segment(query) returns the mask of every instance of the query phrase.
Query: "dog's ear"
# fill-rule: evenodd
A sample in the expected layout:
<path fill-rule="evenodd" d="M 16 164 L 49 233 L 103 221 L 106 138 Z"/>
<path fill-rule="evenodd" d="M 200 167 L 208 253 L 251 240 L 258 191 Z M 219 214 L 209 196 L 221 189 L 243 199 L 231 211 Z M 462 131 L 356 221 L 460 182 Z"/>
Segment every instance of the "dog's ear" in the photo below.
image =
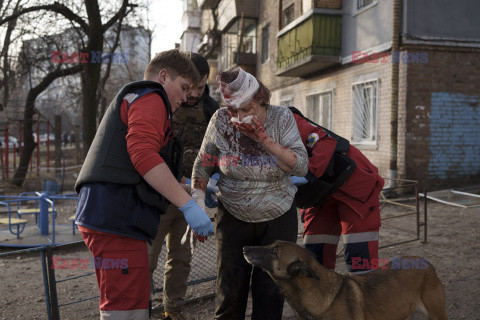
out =
<path fill-rule="evenodd" d="M 317 276 L 309 265 L 308 263 L 301 261 L 295 261 L 289 265 L 287 269 L 287 273 L 291 276 L 310 277 L 318 280 Z"/>

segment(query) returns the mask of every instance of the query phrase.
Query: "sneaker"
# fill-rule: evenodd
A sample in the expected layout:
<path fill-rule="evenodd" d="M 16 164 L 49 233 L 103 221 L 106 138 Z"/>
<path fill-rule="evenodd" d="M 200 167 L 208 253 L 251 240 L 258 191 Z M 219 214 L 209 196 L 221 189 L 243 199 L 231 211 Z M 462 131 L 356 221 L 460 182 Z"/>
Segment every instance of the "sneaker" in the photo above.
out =
<path fill-rule="evenodd" d="M 163 319 L 166 320 L 186 320 L 186 319 L 182 314 L 181 312 L 177 312 L 169 313 L 165 312 L 163 315 Z"/>

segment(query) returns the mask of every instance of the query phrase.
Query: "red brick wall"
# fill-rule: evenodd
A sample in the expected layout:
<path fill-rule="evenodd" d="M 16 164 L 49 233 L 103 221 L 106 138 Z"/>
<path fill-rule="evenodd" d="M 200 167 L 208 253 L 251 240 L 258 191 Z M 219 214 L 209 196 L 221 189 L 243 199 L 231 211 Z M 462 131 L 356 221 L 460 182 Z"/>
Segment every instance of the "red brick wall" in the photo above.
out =
<path fill-rule="evenodd" d="M 480 162 L 470 159 L 475 150 L 480 150 L 480 120 L 473 119 L 476 114 L 480 114 L 480 92 L 479 88 L 480 78 L 480 49 L 471 49 L 424 47 L 425 48 L 408 49 L 409 53 L 419 52 L 428 53 L 428 63 L 407 63 L 406 100 L 402 114 L 404 118 L 404 131 L 401 138 L 405 145 L 398 152 L 404 151 L 404 157 L 405 161 L 402 175 L 407 178 L 414 179 L 428 179 L 430 186 L 438 188 L 447 185 L 463 184 L 466 179 L 480 178 Z M 464 139 L 466 135 L 470 138 Z"/>

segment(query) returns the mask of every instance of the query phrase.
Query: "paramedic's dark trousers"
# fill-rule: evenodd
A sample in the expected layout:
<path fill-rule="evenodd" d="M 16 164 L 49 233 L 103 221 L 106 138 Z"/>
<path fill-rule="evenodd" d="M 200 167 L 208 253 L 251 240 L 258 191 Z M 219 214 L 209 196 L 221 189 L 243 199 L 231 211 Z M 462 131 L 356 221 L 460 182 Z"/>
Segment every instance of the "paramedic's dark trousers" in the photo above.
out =
<path fill-rule="evenodd" d="M 215 319 L 229 320 L 244 319 L 249 290 L 250 278 L 252 283 L 252 320 L 281 320 L 284 302 L 284 298 L 273 281 L 266 272 L 247 263 L 243 255 L 243 247 L 255 245 L 261 246 L 270 244 L 277 240 L 296 242 L 297 236 L 297 212 L 294 206 L 281 216 L 273 220 L 259 223 L 248 223 L 235 218 L 228 212 L 220 201 L 218 211 L 215 217 L 216 225 L 215 233 L 217 250 L 217 272 L 218 276 L 216 286 L 216 304 Z"/>

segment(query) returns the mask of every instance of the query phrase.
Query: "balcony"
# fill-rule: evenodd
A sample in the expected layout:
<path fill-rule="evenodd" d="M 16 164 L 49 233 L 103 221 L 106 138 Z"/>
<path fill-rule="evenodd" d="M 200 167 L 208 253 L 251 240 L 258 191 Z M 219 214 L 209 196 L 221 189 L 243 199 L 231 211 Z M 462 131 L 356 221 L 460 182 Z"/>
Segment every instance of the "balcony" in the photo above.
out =
<path fill-rule="evenodd" d="M 222 53 L 221 64 L 222 70 L 231 70 L 237 67 L 241 67 L 246 71 L 250 73 L 255 74 L 256 59 L 256 37 L 253 36 L 249 37 L 244 37 L 243 41 L 244 41 L 243 45 L 238 45 L 238 39 L 230 34 L 228 34 L 223 36 L 222 45 Z"/>
<path fill-rule="evenodd" d="M 297 19 L 288 25 L 278 33 L 278 45 L 277 76 L 303 77 L 329 67 L 339 64 L 341 60 L 340 56 L 341 48 L 342 22 L 342 14 L 318 13 L 311 11 L 311 12 Z"/>
<path fill-rule="evenodd" d="M 257 28 L 256 19 L 243 18 L 245 19 L 236 19 L 226 31 L 222 35 L 221 48 L 221 54 L 220 65 L 222 70 L 231 70 L 236 67 L 241 67 L 248 72 L 255 74 L 256 61 L 257 45 L 256 30 Z"/>
<path fill-rule="evenodd" d="M 216 57 L 221 49 L 219 45 L 221 42 L 221 34 L 219 31 L 213 30 L 209 30 L 202 36 L 202 40 L 198 47 L 197 46 L 198 53 L 207 58 L 209 58 Z"/>
<path fill-rule="evenodd" d="M 231 24 L 243 16 L 245 18 L 252 18 L 256 19 L 258 16 L 258 0 L 221 0 L 218 5 L 218 30 L 224 31 L 230 28 Z"/>

